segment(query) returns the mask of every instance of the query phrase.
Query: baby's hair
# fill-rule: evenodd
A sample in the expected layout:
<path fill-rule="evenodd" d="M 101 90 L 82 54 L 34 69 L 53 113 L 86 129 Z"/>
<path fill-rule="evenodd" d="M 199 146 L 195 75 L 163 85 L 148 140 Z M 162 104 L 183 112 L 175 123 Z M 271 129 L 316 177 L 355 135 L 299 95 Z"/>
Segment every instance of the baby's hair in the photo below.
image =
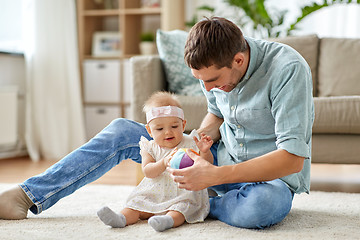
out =
<path fill-rule="evenodd" d="M 160 91 L 152 94 L 149 99 L 145 102 L 143 109 L 143 112 L 146 113 L 152 109 L 152 108 L 156 107 L 171 106 L 175 106 L 181 108 L 181 105 L 178 99 L 175 94 L 168 92 L 164 91 Z"/>

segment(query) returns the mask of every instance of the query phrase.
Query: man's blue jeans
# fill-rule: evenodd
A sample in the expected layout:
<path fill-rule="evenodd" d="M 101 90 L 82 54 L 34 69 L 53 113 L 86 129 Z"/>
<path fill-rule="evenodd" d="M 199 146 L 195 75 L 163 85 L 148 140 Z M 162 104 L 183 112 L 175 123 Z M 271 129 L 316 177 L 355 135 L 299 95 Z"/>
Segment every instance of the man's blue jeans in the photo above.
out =
<path fill-rule="evenodd" d="M 133 121 L 125 119 L 117 119 L 113 121 L 103 130 L 87 143 L 72 152 L 41 174 L 30 178 L 20 185 L 20 186 L 34 203 L 30 209 L 34 214 L 38 214 L 49 208 L 62 198 L 69 195 L 81 187 L 96 180 L 122 161 L 129 158 L 139 163 L 141 162 L 139 143 L 140 137 L 144 136 L 149 139 L 151 138 L 148 134 L 143 124 L 137 123 Z M 280 221 L 287 215 L 290 210 L 292 201 L 292 193 L 281 180 L 277 180 L 267 183 L 253 183 L 247 184 L 243 183 L 222 185 L 214 187 L 218 192 L 227 192 L 221 197 L 217 197 L 210 199 L 211 208 L 210 217 L 216 218 L 228 224 L 239 227 L 256 228 L 270 226 Z M 211 150 L 216 154 L 216 146 Z"/>
<path fill-rule="evenodd" d="M 235 227 L 250 228 L 260 228 L 260 229 L 271 226 L 283 220 L 289 214 L 292 204 L 293 194 L 281 179 L 277 179 L 269 182 L 249 183 L 243 183 L 225 184 L 212 187 L 210 189 L 225 193 L 219 197 L 210 197 L 210 212 L 209 217 L 219 220 Z"/>

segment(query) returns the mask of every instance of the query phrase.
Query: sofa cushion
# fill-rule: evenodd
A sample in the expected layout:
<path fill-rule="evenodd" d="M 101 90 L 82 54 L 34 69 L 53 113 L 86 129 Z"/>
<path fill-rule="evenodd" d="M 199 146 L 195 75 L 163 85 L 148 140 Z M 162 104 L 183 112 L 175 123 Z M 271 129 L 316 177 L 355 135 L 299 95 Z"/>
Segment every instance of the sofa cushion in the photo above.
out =
<path fill-rule="evenodd" d="M 160 58 L 164 66 L 165 73 L 168 84 L 168 90 L 172 92 L 176 93 L 180 95 L 203 95 L 199 82 L 199 80 L 193 77 L 190 68 L 185 64 L 184 57 L 184 49 L 186 40 L 188 33 L 184 31 L 179 30 L 167 31 L 157 30 L 157 46 Z"/>
<path fill-rule="evenodd" d="M 360 49 L 360 39 L 330 38 L 323 38 L 320 42 L 319 67 L 318 74 L 318 82 L 319 96 L 333 96 L 356 95 L 360 95 L 360 59 L 359 55 Z"/>
<path fill-rule="evenodd" d="M 360 96 L 342 96 L 338 97 L 314 97 L 315 111 L 315 119 L 313 127 L 313 133 L 340 134 L 338 133 L 347 134 L 360 134 Z"/>
<path fill-rule="evenodd" d="M 352 134 L 314 134 L 312 138 L 312 157 L 311 162 L 314 163 L 340 164 L 360 164 L 360 147 L 360 135 Z"/>
<path fill-rule="evenodd" d="M 270 39 L 271 40 L 277 42 L 283 43 L 290 46 L 300 53 L 302 56 L 307 62 L 310 68 L 312 73 L 313 87 L 313 95 L 316 96 L 317 94 L 317 86 L 318 82 L 317 79 L 318 59 L 318 55 L 319 39 L 317 35 L 313 34 L 314 35 L 302 36 L 293 36 L 280 38 Z"/>

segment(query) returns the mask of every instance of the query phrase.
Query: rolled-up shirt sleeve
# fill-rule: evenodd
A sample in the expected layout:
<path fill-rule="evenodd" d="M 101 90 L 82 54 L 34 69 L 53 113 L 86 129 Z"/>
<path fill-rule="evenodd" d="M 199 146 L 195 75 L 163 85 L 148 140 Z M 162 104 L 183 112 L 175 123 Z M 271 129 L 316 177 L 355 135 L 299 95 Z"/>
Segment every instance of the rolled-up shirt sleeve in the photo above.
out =
<path fill-rule="evenodd" d="M 276 145 L 278 149 L 283 149 L 293 154 L 307 158 L 311 158 L 311 144 L 312 124 L 314 119 L 312 97 L 312 81 L 310 71 L 310 69 L 303 65 L 296 62 L 290 62 L 283 69 L 284 72 L 281 75 L 284 81 L 279 81 L 279 85 L 275 87 L 276 91 L 272 96 L 272 112 L 275 122 Z"/>

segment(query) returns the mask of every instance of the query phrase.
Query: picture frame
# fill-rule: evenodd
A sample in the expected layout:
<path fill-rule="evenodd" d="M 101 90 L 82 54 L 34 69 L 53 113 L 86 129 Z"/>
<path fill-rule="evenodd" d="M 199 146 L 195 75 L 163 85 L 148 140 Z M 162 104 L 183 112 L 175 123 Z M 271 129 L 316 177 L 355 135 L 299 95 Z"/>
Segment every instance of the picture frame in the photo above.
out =
<path fill-rule="evenodd" d="M 144 8 L 156 8 L 160 7 L 160 0 L 141 0 L 141 6 Z"/>
<path fill-rule="evenodd" d="M 93 34 L 92 49 L 92 55 L 95 57 L 116 57 L 120 56 L 122 52 L 121 49 L 121 33 L 119 32 L 101 31 L 103 32 L 96 32 Z"/>

